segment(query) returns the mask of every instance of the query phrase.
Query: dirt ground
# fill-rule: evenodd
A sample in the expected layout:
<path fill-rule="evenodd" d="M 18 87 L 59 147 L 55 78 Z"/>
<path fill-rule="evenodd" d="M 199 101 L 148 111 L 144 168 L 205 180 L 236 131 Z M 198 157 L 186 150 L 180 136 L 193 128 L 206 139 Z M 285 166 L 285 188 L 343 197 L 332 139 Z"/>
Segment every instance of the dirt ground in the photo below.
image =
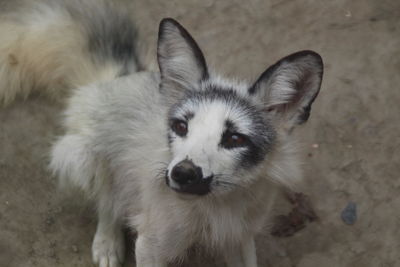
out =
<path fill-rule="evenodd" d="M 305 182 L 303 191 L 310 196 L 320 219 L 291 237 L 279 238 L 271 236 L 267 230 L 257 240 L 259 265 L 267 267 L 356 267 L 360 266 L 383 267 L 400 266 L 400 131 L 400 0 L 364 1 L 344 0 L 328 1 L 312 0 L 292 1 L 285 0 L 178 1 L 149 0 L 145 1 L 120 1 L 130 8 L 137 23 L 142 42 L 153 59 L 159 19 L 167 16 L 176 18 L 187 27 L 198 41 L 211 65 L 227 75 L 253 79 L 277 59 L 298 50 L 311 49 L 320 53 L 325 60 L 325 74 L 321 93 L 315 102 L 309 122 L 299 131 L 304 141 Z M 48 151 L 54 136 L 62 131 L 59 126 L 60 106 L 43 97 L 34 96 L 25 101 L 20 101 L 0 110 L 0 267 L 51 266 L 92 266 L 90 248 L 95 228 L 95 217 L 90 205 L 83 205 L 80 197 L 63 195 L 56 190 L 56 184 L 46 168 Z M 354 225 L 345 225 L 340 214 L 349 201 L 356 202 L 358 217 Z M 224 266 L 219 259 L 212 260 L 200 255 L 193 258 L 186 266 Z M 287 208 L 276 207 L 275 213 L 287 213 Z M 130 258 L 125 266 L 135 266 Z"/>

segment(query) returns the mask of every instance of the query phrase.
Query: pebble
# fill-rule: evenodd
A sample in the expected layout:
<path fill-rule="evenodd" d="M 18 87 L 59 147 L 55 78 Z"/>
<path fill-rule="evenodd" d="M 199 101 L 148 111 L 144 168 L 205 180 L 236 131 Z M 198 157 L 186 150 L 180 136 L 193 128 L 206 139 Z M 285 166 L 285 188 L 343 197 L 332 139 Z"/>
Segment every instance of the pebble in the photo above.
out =
<path fill-rule="evenodd" d="M 345 224 L 352 225 L 356 222 L 357 218 L 357 214 L 356 203 L 350 201 L 347 205 L 343 210 L 341 214 L 341 217 Z"/>

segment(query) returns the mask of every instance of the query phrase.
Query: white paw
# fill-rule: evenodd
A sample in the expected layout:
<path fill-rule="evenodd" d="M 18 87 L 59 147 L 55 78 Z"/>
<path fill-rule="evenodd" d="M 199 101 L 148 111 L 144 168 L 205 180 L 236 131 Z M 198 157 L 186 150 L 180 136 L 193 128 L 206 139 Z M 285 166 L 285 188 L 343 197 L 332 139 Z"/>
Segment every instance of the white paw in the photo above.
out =
<path fill-rule="evenodd" d="M 124 260 L 125 253 L 124 238 L 122 231 L 110 232 L 101 231 L 97 231 L 94 238 L 92 249 L 93 262 L 100 267 L 121 267 Z"/>

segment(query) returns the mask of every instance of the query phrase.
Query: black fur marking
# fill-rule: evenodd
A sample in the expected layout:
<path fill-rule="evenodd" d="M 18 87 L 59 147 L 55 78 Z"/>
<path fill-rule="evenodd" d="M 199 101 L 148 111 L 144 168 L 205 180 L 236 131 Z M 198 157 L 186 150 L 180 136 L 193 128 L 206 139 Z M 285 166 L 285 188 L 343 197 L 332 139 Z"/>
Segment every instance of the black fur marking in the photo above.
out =
<path fill-rule="evenodd" d="M 126 75 L 135 71 L 135 66 L 138 68 L 140 64 L 136 52 L 136 45 L 137 33 L 133 22 L 127 12 L 116 8 L 111 4 L 105 2 L 99 3 L 105 7 L 92 7 L 91 13 L 84 9 L 80 9 L 73 5 L 68 5 L 68 10 L 71 16 L 81 24 L 88 37 L 88 50 L 92 53 L 94 62 L 101 64 L 105 61 L 112 60 L 122 65 L 120 75 Z"/>
<path fill-rule="evenodd" d="M 193 118 L 194 117 L 194 113 L 190 112 L 189 112 L 185 114 L 184 117 L 185 118 L 187 122 Z"/>
<path fill-rule="evenodd" d="M 228 119 L 227 121 L 226 119 L 225 125 L 226 131 L 233 132 L 231 133 L 236 132 L 238 131 L 238 129 L 232 121 Z"/>

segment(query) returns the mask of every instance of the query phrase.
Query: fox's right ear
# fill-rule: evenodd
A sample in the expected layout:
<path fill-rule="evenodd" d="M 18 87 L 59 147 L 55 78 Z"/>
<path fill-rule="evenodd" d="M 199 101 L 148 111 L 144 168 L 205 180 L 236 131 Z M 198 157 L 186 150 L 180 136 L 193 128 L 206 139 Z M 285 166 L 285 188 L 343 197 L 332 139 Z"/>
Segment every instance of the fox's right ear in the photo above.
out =
<path fill-rule="evenodd" d="M 190 34 L 176 21 L 170 18 L 165 18 L 160 22 L 158 40 L 157 56 L 161 75 L 161 89 L 167 94 L 174 99 L 178 99 L 183 96 L 184 92 L 187 90 L 194 90 L 198 88 L 202 80 L 208 79 L 208 72 L 206 62 L 202 52 Z"/>

